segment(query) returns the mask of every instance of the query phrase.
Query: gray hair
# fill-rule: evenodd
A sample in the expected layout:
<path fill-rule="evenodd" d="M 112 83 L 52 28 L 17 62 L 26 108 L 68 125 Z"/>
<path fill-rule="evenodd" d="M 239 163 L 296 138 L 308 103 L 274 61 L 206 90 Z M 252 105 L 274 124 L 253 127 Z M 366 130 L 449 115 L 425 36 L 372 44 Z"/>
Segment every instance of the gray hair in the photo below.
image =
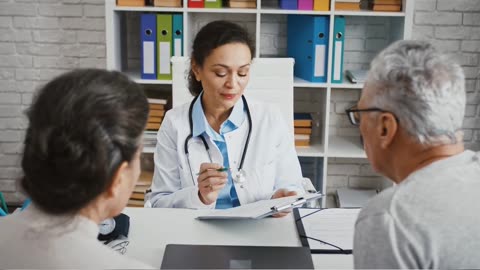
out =
<path fill-rule="evenodd" d="M 371 68 L 368 75 L 367 84 L 373 84 L 375 91 L 372 95 L 371 105 L 394 113 L 402 127 L 421 144 L 434 144 L 446 139 L 452 143 L 457 141 L 457 132 L 461 130 L 465 109 L 466 99 L 464 74 L 461 67 L 436 50 L 431 44 L 423 41 L 397 41 L 377 55 L 371 64 Z"/>

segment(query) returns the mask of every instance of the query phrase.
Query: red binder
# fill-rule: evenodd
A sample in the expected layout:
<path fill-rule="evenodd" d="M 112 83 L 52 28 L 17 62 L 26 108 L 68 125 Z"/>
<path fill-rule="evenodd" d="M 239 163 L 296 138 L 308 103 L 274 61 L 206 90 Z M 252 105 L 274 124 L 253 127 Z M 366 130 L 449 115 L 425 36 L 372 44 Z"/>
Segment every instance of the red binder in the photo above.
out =
<path fill-rule="evenodd" d="M 204 0 L 188 0 L 188 7 L 191 8 L 204 8 Z"/>

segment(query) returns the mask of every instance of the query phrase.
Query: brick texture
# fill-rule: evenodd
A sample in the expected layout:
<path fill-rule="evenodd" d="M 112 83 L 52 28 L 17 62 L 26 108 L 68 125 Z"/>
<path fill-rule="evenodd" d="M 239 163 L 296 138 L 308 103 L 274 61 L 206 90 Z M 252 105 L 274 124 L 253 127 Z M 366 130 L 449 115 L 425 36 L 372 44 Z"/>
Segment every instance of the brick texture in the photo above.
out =
<path fill-rule="evenodd" d="M 24 196 L 18 189 L 18 181 L 22 174 L 20 163 L 25 131 L 28 124 L 24 111 L 30 104 L 35 90 L 53 77 L 63 72 L 79 67 L 105 67 L 105 41 L 104 0 L 48 0 L 36 1 L 14 0 L 1 0 L 0 5 L 0 190 L 5 194 L 7 201 L 16 203 L 23 200 Z"/>

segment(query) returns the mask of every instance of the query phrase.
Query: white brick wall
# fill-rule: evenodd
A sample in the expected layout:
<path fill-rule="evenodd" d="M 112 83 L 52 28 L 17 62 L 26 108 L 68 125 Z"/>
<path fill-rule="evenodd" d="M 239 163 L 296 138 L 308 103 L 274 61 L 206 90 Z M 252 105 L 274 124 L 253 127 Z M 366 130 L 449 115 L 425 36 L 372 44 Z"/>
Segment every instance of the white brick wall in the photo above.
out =
<path fill-rule="evenodd" d="M 30 104 L 34 91 L 48 80 L 65 71 L 78 67 L 105 67 L 105 41 L 104 0 L 1 0 L 0 5 L 0 189 L 6 196 L 7 201 L 16 202 L 20 201 L 24 198 L 18 191 L 17 181 L 21 176 L 20 164 L 23 139 L 28 122 L 23 112 Z"/>
<path fill-rule="evenodd" d="M 53 77 L 67 70 L 77 67 L 105 67 L 105 29 L 103 0 L 0 0 L 0 190 L 5 192 L 9 201 L 18 201 L 22 199 L 15 181 L 22 175 L 18 163 L 22 149 L 22 144 L 26 122 L 23 112 L 30 104 L 34 90 Z M 480 0 L 416 0 L 413 31 L 413 38 L 430 40 L 442 50 L 449 52 L 465 69 L 467 77 L 468 104 L 465 121 L 465 141 L 468 148 L 480 149 L 480 82 L 476 81 L 480 60 Z M 391 18 L 368 18 L 352 16 L 347 18 L 345 62 L 345 68 L 365 68 L 378 51 L 391 42 L 388 33 L 395 29 Z M 329 159 L 328 193 L 334 188 L 344 186 L 381 188 L 385 186 L 384 180 L 372 172 L 365 159 L 338 159 Z M 330 135 L 358 136 L 358 130 L 347 123 L 343 111 L 358 99 L 360 90 L 342 89 L 333 89 L 331 99 Z M 286 55 L 286 15 L 262 15 L 261 55 Z M 295 111 L 311 112 L 320 117 L 324 108 L 314 101 L 325 99 L 325 89 L 296 89 Z M 138 30 L 138 16 L 129 16 L 129 22 L 135 22 L 128 27 L 129 65 L 137 66 L 139 54 Z M 255 17 L 244 14 L 232 18 L 255 32 Z M 199 23 L 192 28 L 197 29 L 213 18 L 209 15 L 194 14 Z M 307 158 L 304 169 L 308 177 L 312 177 L 312 168 Z M 217 14 L 218 19 L 232 19 L 230 15 Z"/>

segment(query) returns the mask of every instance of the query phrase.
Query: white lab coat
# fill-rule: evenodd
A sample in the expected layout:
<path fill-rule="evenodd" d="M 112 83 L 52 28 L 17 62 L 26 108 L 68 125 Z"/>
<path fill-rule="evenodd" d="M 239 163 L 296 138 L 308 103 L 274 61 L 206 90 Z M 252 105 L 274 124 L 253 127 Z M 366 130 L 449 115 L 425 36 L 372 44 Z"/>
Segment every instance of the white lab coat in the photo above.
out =
<path fill-rule="evenodd" d="M 234 183 L 240 204 L 242 205 L 264 199 L 269 199 L 277 189 L 284 188 L 303 193 L 301 168 L 295 149 L 293 135 L 288 130 L 279 110 L 267 104 L 248 99 L 252 122 L 252 130 L 250 140 L 243 167 L 246 175 L 244 183 Z M 187 103 L 168 111 L 165 116 L 157 136 L 157 143 L 154 155 L 155 169 L 151 188 L 152 192 L 146 196 L 146 205 L 154 207 L 195 208 L 214 208 L 216 204 L 206 205 L 201 202 L 198 195 L 197 176 L 201 163 L 210 162 L 209 155 L 200 138 L 196 137 L 189 140 L 188 147 L 191 172 L 184 149 L 185 140 L 190 133 L 188 111 L 191 103 Z M 225 137 L 232 175 L 236 174 L 240 161 L 248 132 L 248 122 L 246 117 L 241 126 L 232 132 L 226 133 Z M 209 136 L 204 136 L 210 148 L 212 162 L 223 165 L 223 158 L 219 149 Z"/>

